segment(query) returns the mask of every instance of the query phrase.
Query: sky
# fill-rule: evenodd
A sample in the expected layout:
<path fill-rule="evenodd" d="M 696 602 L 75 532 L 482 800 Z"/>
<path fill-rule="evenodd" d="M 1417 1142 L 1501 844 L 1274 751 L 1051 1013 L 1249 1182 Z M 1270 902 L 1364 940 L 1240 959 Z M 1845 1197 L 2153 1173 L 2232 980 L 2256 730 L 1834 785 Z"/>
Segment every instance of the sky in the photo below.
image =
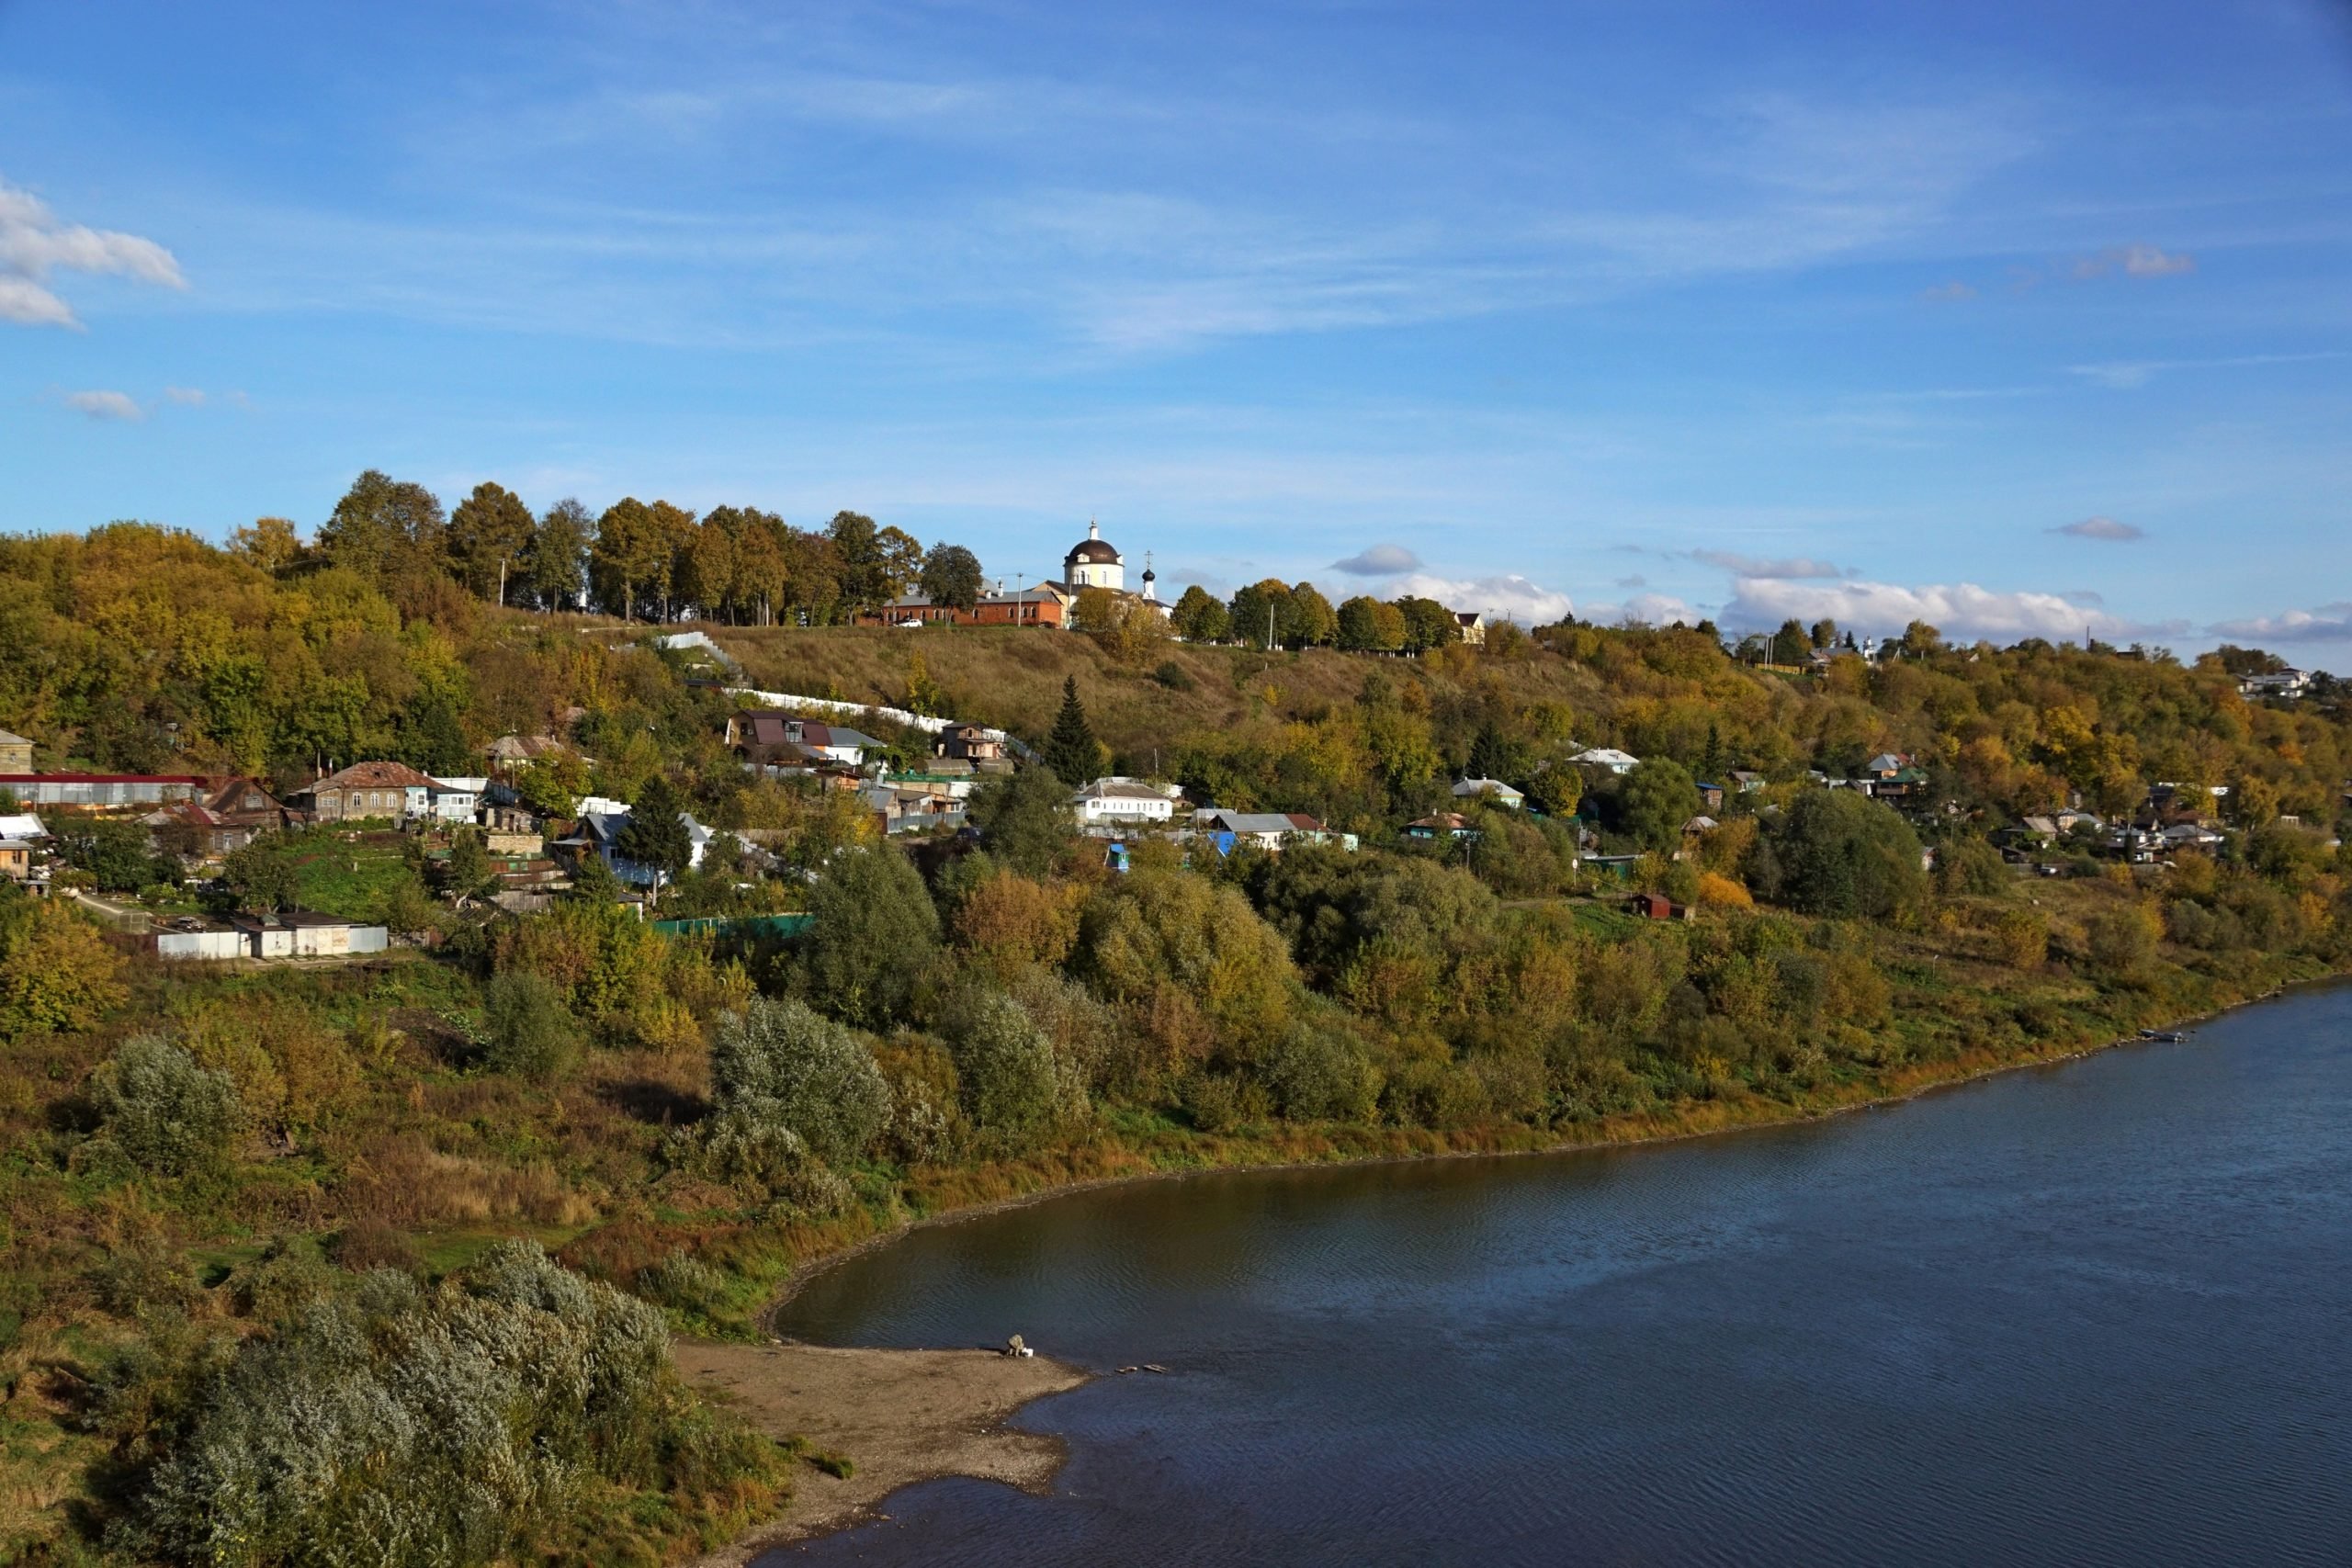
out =
<path fill-rule="evenodd" d="M 1371 3 L 487 4 L 304 7 L 0 0 L 0 531 L 50 531 L 141 517 L 218 537 L 262 514 L 315 526 L 359 471 L 378 467 L 455 500 L 490 478 L 542 508 L 563 496 L 762 506 L 814 527 L 842 508 L 978 550 L 991 575 L 1047 577 L 1091 519 L 1163 589 L 1312 578 L 1332 593 L 1414 592 L 1522 620 L 1712 617 L 1734 630 L 1822 616 L 1880 634 L 1923 617 L 1954 637 L 2265 645 L 2301 664 L 2352 671 L 2352 5 L 2341 0 L 2000 3 Z"/>

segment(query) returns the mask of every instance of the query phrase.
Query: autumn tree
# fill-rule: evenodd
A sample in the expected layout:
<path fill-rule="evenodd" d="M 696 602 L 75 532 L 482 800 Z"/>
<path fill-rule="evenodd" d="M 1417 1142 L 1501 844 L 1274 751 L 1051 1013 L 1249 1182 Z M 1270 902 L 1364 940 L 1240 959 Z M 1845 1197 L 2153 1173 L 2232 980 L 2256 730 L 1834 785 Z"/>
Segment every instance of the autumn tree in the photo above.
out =
<path fill-rule="evenodd" d="M 1230 620 L 1227 606 L 1196 583 L 1188 587 L 1174 604 L 1170 616 L 1170 626 L 1175 635 L 1189 642 L 1203 643 L 1221 641 L 1229 634 Z"/>
<path fill-rule="evenodd" d="M 447 522 L 440 501 L 421 484 L 396 480 L 378 469 L 366 470 L 338 502 L 330 518 L 317 530 L 315 549 L 328 564 L 347 568 L 371 582 L 382 583 L 443 569 Z"/>
<path fill-rule="evenodd" d="M 541 608 L 574 608 L 588 582 L 588 563 L 597 535 L 596 520 L 577 498 L 565 498 L 552 504 L 539 521 L 523 558 L 523 574 L 533 597 Z"/>
<path fill-rule="evenodd" d="M 447 552 L 461 581 L 478 594 L 503 602 L 509 578 L 519 578 L 537 525 L 531 513 L 517 496 L 494 482 L 484 481 L 451 513 L 447 532 Z"/>
<path fill-rule="evenodd" d="M 304 550 L 295 523 L 281 517 L 261 517 L 251 525 L 238 527 L 232 535 L 232 552 L 272 576 L 283 576 L 300 562 Z"/>
<path fill-rule="evenodd" d="M 1407 596 L 1393 602 L 1404 619 L 1403 650 L 1416 654 L 1461 641 L 1460 623 L 1453 612 L 1434 600 L 1418 596 Z"/>
<path fill-rule="evenodd" d="M 671 556 L 668 536 L 652 509 L 633 497 L 626 497 L 606 510 L 599 520 L 588 561 L 590 580 L 599 604 L 609 613 L 616 611 L 626 620 L 634 618 L 641 598 L 656 598 L 667 591 Z"/>

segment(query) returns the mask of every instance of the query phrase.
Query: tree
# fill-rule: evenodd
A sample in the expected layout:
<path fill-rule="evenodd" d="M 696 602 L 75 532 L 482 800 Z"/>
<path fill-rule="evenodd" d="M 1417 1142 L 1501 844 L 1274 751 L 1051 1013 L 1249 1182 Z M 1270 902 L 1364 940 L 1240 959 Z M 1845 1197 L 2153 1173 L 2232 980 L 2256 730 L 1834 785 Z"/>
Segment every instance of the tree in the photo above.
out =
<path fill-rule="evenodd" d="M 1907 625 L 1901 639 L 1901 648 L 1905 657 L 1926 658 L 1940 650 L 1942 647 L 1941 632 L 1938 628 L 1921 620 L 1915 620 Z"/>
<path fill-rule="evenodd" d="M 692 856 L 692 840 L 683 818 L 684 806 L 677 793 L 663 774 L 657 773 L 648 779 L 632 804 L 628 818 L 615 844 L 625 857 L 656 873 L 659 880 L 671 880 L 686 869 Z"/>
<path fill-rule="evenodd" d="M 625 620 L 633 618 L 640 597 L 657 597 L 667 591 L 671 555 L 669 539 L 652 509 L 633 497 L 626 497 L 606 510 L 599 521 L 589 558 L 589 575 L 598 601 L 608 613 L 616 609 Z"/>
<path fill-rule="evenodd" d="M 503 603 L 508 580 L 518 579 L 537 525 L 530 511 L 516 495 L 495 483 L 484 481 L 459 505 L 450 516 L 447 533 L 447 552 L 461 581 L 477 593 Z"/>
<path fill-rule="evenodd" d="M 1815 649 L 1827 649 L 1833 648 L 1838 636 L 1838 627 L 1834 619 L 1826 617 L 1815 622 L 1810 629 L 1809 640 Z"/>
<path fill-rule="evenodd" d="M 561 988 L 545 976 L 527 971 L 512 971 L 493 976 L 485 992 L 483 1066 L 492 1072 L 542 1082 L 557 1077 L 572 1059 L 577 1044 L 577 1032 Z"/>
<path fill-rule="evenodd" d="M 1170 626 L 1175 634 L 1188 642 L 1204 643 L 1222 641 L 1228 634 L 1230 623 L 1227 606 L 1196 584 L 1188 587 L 1173 606 L 1170 616 Z"/>
<path fill-rule="evenodd" d="M 12 1039 L 35 1031 L 74 1032 L 90 1029 L 128 996 L 120 979 L 122 961 L 94 926 L 63 899 L 36 900 L 0 889 L 0 1039 Z"/>
<path fill-rule="evenodd" d="M 721 1113 L 744 1116 L 755 1123 L 787 1129 L 827 1163 L 838 1164 L 855 1157 L 884 1127 L 892 1107 L 889 1089 L 868 1047 L 847 1028 L 825 1019 L 797 999 L 753 997 L 742 1012 L 721 1015 L 710 1052 L 713 1100 Z"/>
<path fill-rule="evenodd" d="M 399 578 L 440 570 L 444 560 L 446 521 L 440 501 L 421 484 L 395 480 L 379 470 L 368 469 L 357 479 L 317 532 L 316 550 L 329 564 L 347 568 L 373 583 L 383 584 Z"/>
<path fill-rule="evenodd" d="M 69 864 L 90 874 L 101 891 L 132 891 L 160 879 L 147 829 L 130 818 L 94 817 L 62 820 L 55 835 L 55 844 Z"/>
<path fill-rule="evenodd" d="M 495 874 L 480 834 L 469 829 L 460 829 L 453 835 L 447 857 L 441 865 L 442 891 L 459 906 L 481 894 L 495 882 Z"/>
<path fill-rule="evenodd" d="M 1049 870 L 1073 830 L 1068 787 L 1049 767 L 1023 767 L 1011 777 L 985 783 L 972 795 L 967 810 L 989 857 L 1025 874 L 1037 877 Z"/>
<path fill-rule="evenodd" d="M 1619 798 L 1619 808 L 1627 831 L 1647 849 L 1665 852 L 1679 843 L 1683 826 L 1699 811 L 1701 801 L 1689 772 L 1669 759 L 1652 759 L 1639 763 L 1628 774 Z"/>
<path fill-rule="evenodd" d="M 1513 748 L 1491 719 L 1482 723 L 1475 738 L 1467 761 L 1466 776 L 1509 782 L 1520 770 Z"/>
<path fill-rule="evenodd" d="M 978 995 L 964 1007 L 957 1021 L 954 1051 L 959 1084 L 967 1114 L 979 1128 L 1016 1138 L 1038 1129 L 1053 1117 L 1057 1079 L 1051 1043 L 1026 1012 L 1012 998 L 989 990 Z"/>
<path fill-rule="evenodd" d="M 841 564 L 840 592 L 854 609 L 874 609 L 898 597 L 920 575 L 923 555 L 918 541 L 895 527 L 878 527 L 871 517 L 845 510 L 837 513 L 826 530 Z"/>
<path fill-rule="evenodd" d="M 588 561 L 597 536 L 596 520 L 576 498 L 567 498 L 553 504 L 541 518 L 526 549 L 523 562 L 523 573 L 533 596 L 541 608 L 574 608 L 588 581 Z"/>
<path fill-rule="evenodd" d="M 1283 637 L 1283 621 L 1285 604 L 1292 592 L 1287 585 L 1275 579 L 1269 579 L 1241 589 L 1232 599 L 1228 613 L 1231 637 L 1248 647 L 1267 650 L 1280 645 Z"/>
<path fill-rule="evenodd" d="M 707 619 L 723 615 L 733 596 L 738 568 L 737 538 L 741 516 L 733 509 L 721 507 L 697 524 L 688 522 L 673 544 L 673 586 L 680 604 L 689 606 Z"/>
<path fill-rule="evenodd" d="M 282 841 L 275 836 L 261 836 L 226 855 L 220 879 L 231 908 L 266 913 L 293 907 L 300 894 L 297 870 Z"/>
<path fill-rule="evenodd" d="M 1402 646 L 1405 651 L 1415 654 L 1459 641 L 1462 636 L 1460 623 L 1452 611 L 1435 601 L 1420 596 L 1407 596 L 1393 602 L 1404 619 L 1405 629 Z"/>
<path fill-rule="evenodd" d="M 837 856 L 812 887 L 809 903 L 812 922 L 802 941 L 801 972 L 813 1000 L 834 1017 L 870 1028 L 885 1028 L 903 1016 L 917 979 L 939 948 L 939 917 L 919 874 L 898 850 L 884 845 L 847 851 Z"/>
<path fill-rule="evenodd" d="M 1402 612 L 1364 594 L 1347 599 L 1336 611 L 1338 646 L 1350 651 L 1393 651 L 1402 647 L 1407 628 Z"/>
<path fill-rule="evenodd" d="M 969 614 L 979 603 L 984 585 L 980 577 L 980 558 L 960 545 L 952 545 L 943 541 L 931 547 L 931 553 L 923 558 L 922 581 L 923 596 L 933 604 Z"/>
<path fill-rule="evenodd" d="M 260 570 L 273 576 L 282 576 L 300 561 L 304 550 L 295 523 L 281 517 L 261 517 L 251 525 L 236 529 L 232 536 L 232 551 Z"/>
<path fill-rule="evenodd" d="M 1075 790 L 1095 778 L 1102 762 L 1102 748 L 1092 733 L 1076 685 L 1075 675 L 1066 677 L 1063 701 L 1053 728 L 1040 751 L 1045 763 L 1065 784 Z"/>
<path fill-rule="evenodd" d="M 1853 791 L 1819 789 L 1799 795 L 1770 837 L 1779 897 L 1804 913 L 1854 919 L 1883 919 L 1918 902 L 1927 888 L 1918 840 L 1910 827 L 1892 809 Z"/>
<path fill-rule="evenodd" d="M 884 526 L 876 536 L 879 581 L 883 599 L 887 601 L 899 598 L 919 581 L 926 558 L 918 539 L 895 526 Z"/>
<path fill-rule="evenodd" d="M 1563 763 L 1556 762 L 1533 773 L 1526 784 L 1527 796 L 1544 814 L 1556 818 L 1567 818 L 1576 814 L 1583 795 L 1583 778 L 1578 769 Z"/>
<path fill-rule="evenodd" d="M 1283 638 L 1287 645 L 1295 648 L 1330 646 L 1338 637 L 1337 615 L 1328 600 L 1309 582 L 1303 581 L 1293 586 L 1282 615 Z"/>
<path fill-rule="evenodd" d="M 1813 645 L 1803 625 L 1796 618 L 1786 619 L 1771 640 L 1771 661 L 1778 664 L 1791 665 L 1801 664 Z"/>
<path fill-rule="evenodd" d="M 203 1068 L 187 1050 L 155 1035 L 128 1039 L 92 1076 L 86 1095 L 98 1121 L 100 1135 L 137 1167 L 167 1176 L 178 1176 L 209 1166 L 221 1157 L 243 1123 L 243 1111 L 233 1082 L 226 1072 Z"/>

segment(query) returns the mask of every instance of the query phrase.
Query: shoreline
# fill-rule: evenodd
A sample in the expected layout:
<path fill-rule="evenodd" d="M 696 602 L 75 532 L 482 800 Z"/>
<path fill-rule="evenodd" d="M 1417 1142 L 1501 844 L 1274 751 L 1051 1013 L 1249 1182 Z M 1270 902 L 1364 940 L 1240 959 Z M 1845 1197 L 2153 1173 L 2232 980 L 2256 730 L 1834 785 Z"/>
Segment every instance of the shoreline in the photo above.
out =
<path fill-rule="evenodd" d="M 775 1318 L 809 1282 L 834 1268 L 922 1229 L 982 1218 L 1058 1198 L 1118 1186 L 1235 1173 L 1263 1173 L 1437 1161 L 1541 1157 L 1591 1151 L 1628 1149 L 1786 1127 L 1854 1112 L 1890 1108 L 2024 1069 L 2059 1066 L 2130 1045 L 2163 1043 L 2135 1032 L 2104 1041 L 1981 1066 L 1889 1091 L 1822 1107 L 1783 1107 L 1783 1113 L 1710 1125 L 1556 1141 L 1523 1149 L 1453 1148 L 1136 1171 L 1061 1183 L 910 1218 L 804 1263 L 790 1275 L 756 1320 L 773 1337 Z M 1047 1493 L 1067 1452 L 1058 1437 L 1006 1430 L 1001 1422 L 1033 1401 L 1083 1386 L 1100 1375 L 1044 1358 L 1012 1363 L 994 1351 L 829 1348 L 774 1337 L 759 1347 L 675 1341 L 675 1350 L 705 1359 L 721 1351 L 730 1359 L 814 1355 L 852 1359 L 887 1384 L 921 1359 L 941 1357 L 1049 1369 L 1068 1379 L 987 1413 L 983 1425 L 942 1435 L 1025 1447 L 1030 1468 L 1018 1474 L 1000 1473 L 986 1457 L 976 1461 L 958 1445 L 940 1452 L 903 1456 L 873 1478 L 888 1486 L 851 1503 L 832 1496 L 812 1510 L 803 1482 L 784 1514 L 734 1543 L 693 1560 L 693 1568 L 742 1568 L 762 1551 L 852 1527 L 876 1517 L 888 1495 L 907 1485 L 956 1474 L 1002 1481 L 1040 1495 Z M 2352 977 L 2340 973 L 2284 984 L 2269 991 L 2150 1028 L 2180 1032 L 2305 988 L 2347 983 Z M 899 1429 L 899 1440 L 922 1441 L 923 1433 Z M 860 1385 L 857 1397 L 874 1404 L 871 1385 Z M 852 1450 L 864 1476 L 865 1454 Z M 700 1387 L 720 1387 L 689 1372 Z"/>

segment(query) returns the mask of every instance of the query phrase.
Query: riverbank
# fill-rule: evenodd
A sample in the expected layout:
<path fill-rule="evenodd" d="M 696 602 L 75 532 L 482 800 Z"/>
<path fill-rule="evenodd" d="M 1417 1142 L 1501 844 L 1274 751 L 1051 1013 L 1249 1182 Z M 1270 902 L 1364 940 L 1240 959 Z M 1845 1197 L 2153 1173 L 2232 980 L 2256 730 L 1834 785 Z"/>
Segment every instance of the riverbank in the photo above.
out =
<path fill-rule="evenodd" d="M 850 1456 L 858 1469 L 847 1483 L 811 1471 L 783 1518 L 703 1562 L 710 1568 L 735 1568 L 769 1547 L 832 1532 L 871 1515 L 889 1493 L 915 1482 L 952 1474 L 1000 1480 L 1035 1492 L 1047 1489 L 1063 1456 L 1055 1439 L 1002 1430 L 999 1423 L 1025 1403 L 1081 1385 L 1091 1375 L 1042 1359 L 1014 1362 L 991 1351 L 837 1349 L 795 1344 L 744 1346 L 681 1341 L 678 1365 L 698 1386 L 733 1397 L 747 1416 L 775 1437 L 800 1435 Z M 915 1232 L 1104 1187 L 1226 1172 L 1555 1154 L 1676 1142 L 1889 1107 L 2026 1068 L 2055 1066 L 2143 1041 L 2136 1028 L 2098 1041 L 2060 1043 L 2023 1055 L 1966 1056 L 1886 1072 L 1792 1101 L 1749 1096 L 1687 1103 L 1668 1112 L 1606 1119 L 1566 1134 L 1480 1129 L 1452 1135 L 1419 1132 L 1378 1138 L 1367 1128 L 1327 1136 L 1327 1146 L 1305 1156 L 1250 1158 L 1256 1139 L 1193 1140 L 1189 1164 L 1157 1165 L 1130 1149 L 1126 1168 L 1106 1171 L 1073 1159 L 1059 1181 L 1048 1170 L 1023 1167 L 1022 1190 L 963 1201 L 933 1190 L 934 1208 L 811 1255 L 792 1273 L 762 1315 L 766 1320 L 824 1271 Z M 2291 989 L 2342 983 L 2342 975 L 2321 975 L 2147 1027 L 2183 1031 Z"/>
<path fill-rule="evenodd" d="M 1048 1489 L 1065 1457 L 1058 1438 L 1006 1429 L 1002 1422 L 1029 1402 L 1081 1386 L 1092 1374 L 1045 1357 L 1012 1358 L 989 1349 L 860 1349 L 791 1344 L 750 1346 L 681 1340 L 673 1352 L 681 1373 L 702 1393 L 734 1410 L 771 1438 L 804 1438 L 819 1450 L 842 1455 L 853 1462 L 845 1477 L 804 1465 L 796 1480 L 791 1506 L 783 1517 L 698 1562 L 696 1568 L 738 1568 L 762 1551 L 864 1521 L 893 1492 L 918 1482 L 952 1475 L 995 1481 L 1039 1494 Z"/>

